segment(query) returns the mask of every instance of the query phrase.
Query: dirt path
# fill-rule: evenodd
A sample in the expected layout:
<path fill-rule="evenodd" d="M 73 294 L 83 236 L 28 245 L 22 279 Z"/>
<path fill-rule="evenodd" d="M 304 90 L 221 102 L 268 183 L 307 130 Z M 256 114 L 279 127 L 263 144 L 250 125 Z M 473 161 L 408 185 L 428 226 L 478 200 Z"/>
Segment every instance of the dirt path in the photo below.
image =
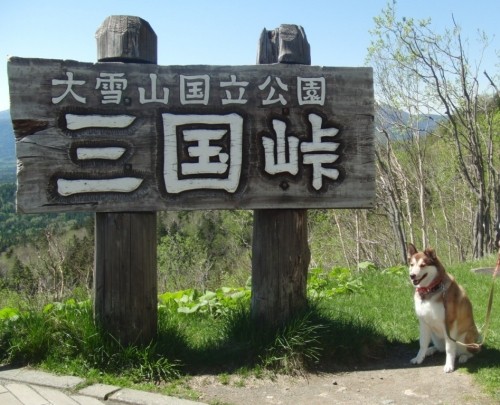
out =
<path fill-rule="evenodd" d="M 471 376 L 462 371 L 457 371 L 447 374 L 443 372 L 444 356 L 440 355 L 427 359 L 423 366 L 410 366 L 409 361 L 411 354 L 405 349 L 400 349 L 389 358 L 373 364 L 368 368 L 348 370 L 330 370 L 299 377 L 280 376 L 272 380 L 266 379 L 231 377 L 226 381 L 221 381 L 220 377 L 206 375 L 193 378 L 190 385 L 196 391 L 202 393 L 200 400 L 209 403 L 237 405 L 264 404 L 297 405 L 368 404 L 393 405 L 405 404 L 429 404 L 492 405 L 498 403 L 486 395 L 473 381 Z"/>

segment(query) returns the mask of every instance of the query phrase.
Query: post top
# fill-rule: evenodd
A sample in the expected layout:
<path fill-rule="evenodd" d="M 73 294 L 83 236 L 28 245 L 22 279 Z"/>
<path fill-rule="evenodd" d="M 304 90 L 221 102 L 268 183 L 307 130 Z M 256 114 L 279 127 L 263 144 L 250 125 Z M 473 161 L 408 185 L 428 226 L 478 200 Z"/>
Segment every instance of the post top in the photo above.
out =
<path fill-rule="evenodd" d="M 310 47 L 304 30 L 301 26 L 292 24 L 282 24 L 274 30 L 268 30 L 264 28 L 260 36 L 257 57 L 257 64 L 284 63 L 311 65 L 311 60 Z"/>
<path fill-rule="evenodd" d="M 157 37 L 154 31 L 148 22 L 139 17 L 123 15 L 114 15 L 106 18 L 95 34 L 97 42 L 97 55 L 98 61 L 110 61 L 125 62 L 148 63 L 157 64 Z"/>

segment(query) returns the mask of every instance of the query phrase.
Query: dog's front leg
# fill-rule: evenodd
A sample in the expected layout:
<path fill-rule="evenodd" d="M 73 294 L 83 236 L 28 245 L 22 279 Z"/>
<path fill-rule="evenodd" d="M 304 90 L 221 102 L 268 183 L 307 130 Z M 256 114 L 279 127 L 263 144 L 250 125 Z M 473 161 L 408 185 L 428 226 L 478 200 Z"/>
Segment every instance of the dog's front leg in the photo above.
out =
<path fill-rule="evenodd" d="M 431 339 L 431 330 L 426 323 L 419 319 L 420 328 L 420 334 L 419 339 L 420 347 L 416 357 L 410 360 L 412 364 L 421 364 L 426 356 L 427 352 Z"/>
<path fill-rule="evenodd" d="M 446 336 L 445 341 L 446 360 L 444 368 L 444 372 L 448 373 L 453 372 L 455 367 L 454 367 L 457 348 L 457 346 L 455 342 L 451 340 L 448 336 Z"/>

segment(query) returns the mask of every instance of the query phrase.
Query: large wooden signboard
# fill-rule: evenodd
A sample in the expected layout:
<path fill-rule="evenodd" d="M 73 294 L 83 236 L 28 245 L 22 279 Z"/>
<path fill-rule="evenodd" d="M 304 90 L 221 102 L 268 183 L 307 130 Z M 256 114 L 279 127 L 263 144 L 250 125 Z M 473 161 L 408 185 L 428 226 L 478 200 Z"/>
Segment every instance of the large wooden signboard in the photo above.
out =
<path fill-rule="evenodd" d="M 8 63 L 12 118 L 15 132 L 18 167 L 17 209 L 21 212 L 90 211 L 105 212 L 177 210 L 184 209 L 351 208 L 370 208 L 374 200 L 375 192 L 373 79 L 371 68 L 350 68 L 279 64 L 243 66 L 167 66 L 113 63 L 86 63 L 57 60 L 11 58 Z"/>

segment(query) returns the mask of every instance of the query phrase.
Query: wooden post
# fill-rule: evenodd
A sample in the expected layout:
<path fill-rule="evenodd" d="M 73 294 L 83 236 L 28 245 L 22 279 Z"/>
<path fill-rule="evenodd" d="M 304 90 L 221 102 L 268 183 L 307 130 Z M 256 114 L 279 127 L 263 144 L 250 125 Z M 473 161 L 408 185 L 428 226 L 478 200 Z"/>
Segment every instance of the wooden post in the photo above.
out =
<path fill-rule="evenodd" d="M 110 333 L 124 345 L 135 344 L 147 344 L 157 336 L 157 325 L 156 212 L 137 212 L 120 213 L 97 213 L 95 217 L 94 313 L 97 322 L 106 331 Z M 122 16 L 109 16 L 96 33 L 99 62 L 107 61 L 143 63 L 157 63 L 157 45 L 156 35 L 148 23 L 138 17 Z"/>
<path fill-rule="evenodd" d="M 276 210 L 254 210 L 252 265 L 252 317 L 258 325 L 273 327 L 278 327 L 306 307 L 307 303 L 306 289 L 307 285 L 307 273 L 310 260 L 310 254 L 307 235 L 307 210 L 276 209 Z M 281 25 L 278 29 L 270 31 L 264 29 L 259 40 L 258 64 L 285 63 L 310 64 L 310 48 L 302 27 L 294 25 Z"/>

